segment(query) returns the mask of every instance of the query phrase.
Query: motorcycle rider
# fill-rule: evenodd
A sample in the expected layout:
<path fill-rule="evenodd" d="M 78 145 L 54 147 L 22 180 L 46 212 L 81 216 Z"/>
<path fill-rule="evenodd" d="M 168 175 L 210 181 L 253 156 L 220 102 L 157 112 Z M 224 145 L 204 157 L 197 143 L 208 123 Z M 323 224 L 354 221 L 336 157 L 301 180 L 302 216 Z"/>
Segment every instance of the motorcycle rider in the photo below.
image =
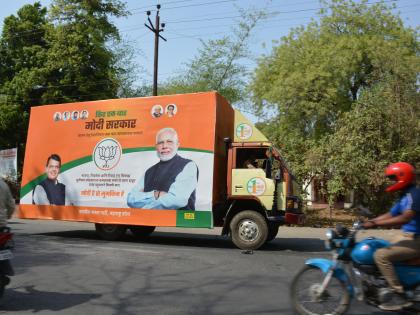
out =
<path fill-rule="evenodd" d="M 374 255 L 375 263 L 394 293 L 391 299 L 387 302 L 382 303 L 379 307 L 384 310 L 395 311 L 411 305 L 411 303 L 405 298 L 404 289 L 399 280 L 393 267 L 393 263 L 405 261 L 413 258 L 420 257 L 420 188 L 416 187 L 415 182 L 415 169 L 411 164 L 404 162 L 398 162 L 389 165 L 385 170 L 385 176 L 393 183 L 384 190 L 387 192 L 400 192 L 400 196 L 388 213 L 382 215 L 368 221 L 363 224 L 364 228 L 402 226 L 400 235 L 393 241 L 391 246 L 377 250 Z"/>
<path fill-rule="evenodd" d="M 1 178 L 0 179 L 0 230 L 7 225 L 7 220 L 10 219 L 15 209 L 15 202 L 13 198 L 9 187 L 5 181 Z"/>

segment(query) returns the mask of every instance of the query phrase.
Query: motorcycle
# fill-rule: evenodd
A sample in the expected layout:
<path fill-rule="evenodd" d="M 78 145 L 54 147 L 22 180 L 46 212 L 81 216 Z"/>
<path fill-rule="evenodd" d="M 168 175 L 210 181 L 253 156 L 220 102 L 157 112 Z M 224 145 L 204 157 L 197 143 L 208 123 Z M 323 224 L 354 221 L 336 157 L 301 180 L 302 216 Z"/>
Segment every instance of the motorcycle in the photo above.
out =
<path fill-rule="evenodd" d="M 14 248 L 13 235 L 9 227 L 5 227 L 0 230 L 0 298 L 3 296 L 5 288 L 10 282 L 10 278 L 9 277 L 14 275 L 14 271 L 10 261 L 13 257 L 12 249 Z"/>
<path fill-rule="evenodd" d="M 343 226 L 338 226 L 334 229 L 328 229 L 326 233 L 327 239 L 325 244 L 327 249 L 333 252 L 332 259 L 315 258 L 307 260 L 303 269 L 299 271 L 292 281 L 290 294 L 293 308 L 301 315 L 344 314 L 348 309 L 353 298 L 377 307 L 381 304 L 390 300 L 393 293 L 388 287 L 386 282 L 377 268 L 374 261 L 374 252 L 378 249 L 391 245 L 388 241 L 371 237 L 365 239 L 359 242 L 356 241 L 357 232 L 362 229 L 362 221 L 357 221 L 351 230 Z M 418 258 L 395 265 L 396 272 L 405 290 L 406 298 L 413 304 L 403 310 L 405 314 L 420 314 L 420 258 Z"/>

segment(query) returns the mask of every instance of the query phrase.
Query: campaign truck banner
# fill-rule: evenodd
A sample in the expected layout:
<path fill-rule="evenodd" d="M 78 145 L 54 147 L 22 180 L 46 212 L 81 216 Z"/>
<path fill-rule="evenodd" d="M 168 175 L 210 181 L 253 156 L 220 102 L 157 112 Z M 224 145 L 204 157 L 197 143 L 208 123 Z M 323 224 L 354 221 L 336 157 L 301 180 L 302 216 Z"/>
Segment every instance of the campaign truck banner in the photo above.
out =
<path fill-rule="evenodd" d="M 199 93 L 193 94 L 144 98 L 121 99 L 39 106 L 31 109 L 22 180 L 20 207 L 20 217 L 33 218 L 84 221 L 100 223 L 115 223 L 133 225 L 212 227 L 212 198 L 216 105 L 216 93 Z"/>
<path fill-rule="evenodd" d="M 0 176 L 6 177 L 10 177 L 15 180 L 17 180 L 17 148 L 13 148 L 13 149 L 0 150 Z"/>

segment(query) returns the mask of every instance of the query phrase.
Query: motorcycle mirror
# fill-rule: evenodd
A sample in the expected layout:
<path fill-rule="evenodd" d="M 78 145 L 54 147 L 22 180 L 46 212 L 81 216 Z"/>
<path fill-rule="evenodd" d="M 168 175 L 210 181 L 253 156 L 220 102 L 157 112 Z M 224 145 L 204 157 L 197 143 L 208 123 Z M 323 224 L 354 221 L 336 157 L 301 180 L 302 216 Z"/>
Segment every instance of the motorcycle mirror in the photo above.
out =
<path fill-rule="evenodd" d="M 280 181 L 282 179 L 282 175 L 280 169 L 278 169 L 275 174 L 275 179 Z"/>

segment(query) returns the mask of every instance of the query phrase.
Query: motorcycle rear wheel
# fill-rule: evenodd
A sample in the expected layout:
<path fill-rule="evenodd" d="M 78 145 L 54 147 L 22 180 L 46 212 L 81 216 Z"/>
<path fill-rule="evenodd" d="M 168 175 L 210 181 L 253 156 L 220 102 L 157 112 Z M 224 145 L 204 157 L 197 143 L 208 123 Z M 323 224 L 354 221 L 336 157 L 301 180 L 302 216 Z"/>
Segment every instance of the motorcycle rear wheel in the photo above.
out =
<path fill-rule="evenodd" d="M 350 302 L 350 296 L 344 284 L 333 276 L 328 286 L 322 294 L 319 294 L 319 290 L 326 274 L 321 270 L 312 266 L 306 265 L 295 277 L 292 282 L 290 290 L 292 306 L 300 315 L 321 315 L 328 314 L 337 315 L 344 314 L 348 309 Z"/>

